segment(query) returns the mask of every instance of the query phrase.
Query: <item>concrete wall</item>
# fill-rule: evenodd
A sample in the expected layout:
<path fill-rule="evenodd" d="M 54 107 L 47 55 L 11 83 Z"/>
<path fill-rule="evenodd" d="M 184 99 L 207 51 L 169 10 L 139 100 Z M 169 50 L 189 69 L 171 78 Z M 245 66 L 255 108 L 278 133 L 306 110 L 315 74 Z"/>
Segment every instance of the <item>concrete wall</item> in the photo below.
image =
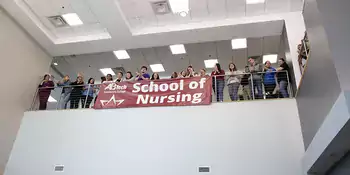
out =
<path fill-rule="evenodd" d="M 2 174 L 18 130 L 23 116 L 23 112 L 29 108 L 38 84 L 43 74 L 49 71 L 49 66 L 51 58 L 35 43 L 33 39 L 24 32 L 7 14 L 0 6 L 0 50 L 1 56 L 0 73 L 3 77 L 3 82 L 0 88 L 0 170 L 0 174 Z"/>
<path fill-rule="evenodd" d="M 26 112 L 13 150 L 6 170 L 5 175 L 46 175 L 55 174 L 53 165 L 65 165 L 64 174 L 69 175 L 121 174 L 126 175 L 193 175 L 198 174 L 198 166 L 211 166 L 211 175 L 231 175 L 235 174 L 254 175 L 301 175 L 301 165 L 300 161 L 304 152 L 300 125 L 294 98 L 285 100 L 277 100 L 229 103 L 216 103 L 209 106 L 161 107 L 106 110 L 80 110 L 56 111 Z"/>
<path fill-rule="evenodd" d="M 302 126 L 305 145 L 307 147 L 311 142 L 316 133 L 331 109 L 334 103 L 337 99 L 341 91 L 340 85 L 332 57 L 331 56 L 327 38 L 322 21 L 322 17 L 318 9 L 316 0 L 306 0 L 305 3 L 304 17 L 310 43 L 310 55 L 307 67 L 298 93 L 297 102 Z"/>
<path fill-rule="evenodd" d="M 350 133 L 350 107 L 350 88 L 349 73 L 350 59 L 348 58 L 350 54 L 350 38 L 349 34 L 350 28 L 350 12 L 347 10 L 350 5 L 350 1 L 346 0 L 335 0 L 331 1 L 325 0 L 305 0 L 304 18 L 310 42 L 310 55 L 302 84 L 297 99 L 298 106 L 305 144 L 307 148 L 303 161 L 304 167 L 304 171 L 314 174 L 325 174 L 332 167 L 349 151 L 350 143 L 348 137 Z"/>

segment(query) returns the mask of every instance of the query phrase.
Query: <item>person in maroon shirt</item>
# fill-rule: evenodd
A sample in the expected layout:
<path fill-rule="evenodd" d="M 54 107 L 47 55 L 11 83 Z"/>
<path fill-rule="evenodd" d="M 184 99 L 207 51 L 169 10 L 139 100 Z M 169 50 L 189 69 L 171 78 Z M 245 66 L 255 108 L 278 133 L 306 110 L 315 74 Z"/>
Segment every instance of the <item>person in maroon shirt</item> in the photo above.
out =
<path fill-rule="evenodd" d="M 213 71 L 212 70 L 211 76 L 213 76 L 213 89 L 215 93 L 216 91 L 217 102 L 223 102 L 223 92 L 225 84 L 225 71 L 221 69 L 221 65 L 218 63 L 216 63 L 216 64 Z"/>
<path fill-rule="evenodd" d="M 50 95 L 51 91 L 52 90 L 54 89 L 54 85 L 53 81 L 50 80 L 50 76 L 49 74 L 45 74 L 43 79 L 41 83 L 39 84 L 39 88 L 38 92 L 39 96 L 39 102 L 40 102 L 39 106 L 39 110 L 46 110 L 47 106 L 48 99 Z"/>

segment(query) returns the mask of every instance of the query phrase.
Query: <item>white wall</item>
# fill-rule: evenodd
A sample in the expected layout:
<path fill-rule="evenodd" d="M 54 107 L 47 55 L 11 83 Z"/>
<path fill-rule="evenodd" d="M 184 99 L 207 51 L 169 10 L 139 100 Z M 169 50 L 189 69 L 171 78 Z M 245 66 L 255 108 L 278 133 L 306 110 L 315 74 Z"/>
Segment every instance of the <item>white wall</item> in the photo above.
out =
<path fill-rule="evenodd" d="M 298 49 L 298 45 L 301 44 L 301 40 L 303 39 L 305 31 L 306 31 L 304 20 L 302 13 L 303 12 L 292 12 L 294 13 L 290 13 L 284 17 L 286 30 L 288 39 L 289 47 L 288 53 L 284 53 L 286 54 L 286 60 L 291 63 L 292 61 L 295 78 L 296 86 L 298 89 L 302 75 L 300 71 L 300 67 L 298 61 L 298 52 L 297 54 Z"/>
<path fill-rule="evenodd" d="M 49 70 L 49 66 L 51 58 L 28 36 L 0 7 L 0 57 L 1 61 L 0 66 L 0 75 L 4 76 L 0 89 L 0 166 L 0 175 L 2 174 L 18 130 L 20 125 L 20 122 L 23 116 L 23 112 L 30 107 L 34 93 L 42 75 Z"/>
<path fill-rule="evenodd" d="M 26 112 L 6 170 L 5 175 L 46 175 L 55 174 L 53 168 L 55 164 L 65 164 L 65 169 L 62 175 L 94 175 L 98 174 L 109 175 L 115 174 L 130 175 L 196 175 L 198 166 L 211 166 L 213 175 L 301 175 L 301 161 L 304 151 L 299 119 L 295 99 L 277 100 L 213 104 L 209 106 L 183 107 L 166 107 L 138 108 L 107 110 L 80 110 L 56 111 Z"/>

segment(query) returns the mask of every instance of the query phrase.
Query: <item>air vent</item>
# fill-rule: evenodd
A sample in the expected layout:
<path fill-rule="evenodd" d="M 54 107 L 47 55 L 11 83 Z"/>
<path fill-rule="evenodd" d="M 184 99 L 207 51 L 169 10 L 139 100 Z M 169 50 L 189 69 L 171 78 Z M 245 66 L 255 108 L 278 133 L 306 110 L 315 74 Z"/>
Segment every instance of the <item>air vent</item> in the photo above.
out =
<path fill-rule="evenodd" d="M 162 15 L 167 14 L 171 12 L 170 7 L 167 1 L 160 1 L 156 2 L 151 2 L 151 4 L 155 14 L 158 15 Z"/>
<path fill-rule="evenodd" d="M 63 172 L 64 170 L 64 165 L 55 165 L 54 170 L 56 172 Z"/>
<path fill-rule="evenodd" d="M 48 17 L 48 19 L 56 28 L 68 26 L 67 22 L 64 20 L 62 16 L 52 16 Z"/>
<path fill-rule="evenodd" d="M 115 73 L 116 75 L 118 72 L 122 72 L 125 76 L 126 72 L 125 69 L 122 67 L 115 67 L 117 68 L 112 68 L 112 69 Z"/>
<path fill-rule="evenodd" d="M 198 168 L 198 172 L 203 173 L 209 173 L 210 171 L 210 167 L 208 166 L 202 166 Z"/>

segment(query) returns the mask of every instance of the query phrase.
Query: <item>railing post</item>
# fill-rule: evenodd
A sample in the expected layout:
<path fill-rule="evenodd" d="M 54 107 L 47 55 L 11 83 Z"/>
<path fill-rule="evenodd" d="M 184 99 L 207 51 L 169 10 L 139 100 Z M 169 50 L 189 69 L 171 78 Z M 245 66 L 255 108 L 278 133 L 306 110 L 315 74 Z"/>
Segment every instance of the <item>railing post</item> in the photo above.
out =
<path fill-rule="evenodd" d="M 216 76 L 214 76 L 214 82 L 215 80 L 214 85 L 214 90 L 216 98 L 216 102 L 218 102 L 218 95 L 217 82 Z"/>
<path fill-rule="evenodd" d="M 289 98 L 293 98 L 293 97 L 291 90 L 290 84 L 291 85 L 290 83 L 288 70 L 287 72 L 286 70 L 287 80 L 288 85 L 287 86 L 288 90 Z"/>
<path fill-rule="evenodd" d="M 266 96 L 266 91 L 264 81 L 264 74 L 266 74 L 266 72 L 262 72 L 260 76 L 261 82 L 260 80 L 261 84 L 261 88 L 263 100 L 264 99 L 268 98 Z"/>
<path fill-rule="evenodd" d="M 85 99 L 83 108 L 87 107 L 86 106 L 87 101 L 90 89 L 90 84 L 88 84 L 88 88 L 87 93 Z"/>
<path fill-rule="evenodd" d="M 253 82 L 254 84 L 253 78 L 253 74 L 250 73 L 251 85 L 250 89 L 251 88 L 250 90 L 252 94 L 251 93 L 252 97 L 252 100 L 255 100 L 255 90 L 254 86 Z"/>

